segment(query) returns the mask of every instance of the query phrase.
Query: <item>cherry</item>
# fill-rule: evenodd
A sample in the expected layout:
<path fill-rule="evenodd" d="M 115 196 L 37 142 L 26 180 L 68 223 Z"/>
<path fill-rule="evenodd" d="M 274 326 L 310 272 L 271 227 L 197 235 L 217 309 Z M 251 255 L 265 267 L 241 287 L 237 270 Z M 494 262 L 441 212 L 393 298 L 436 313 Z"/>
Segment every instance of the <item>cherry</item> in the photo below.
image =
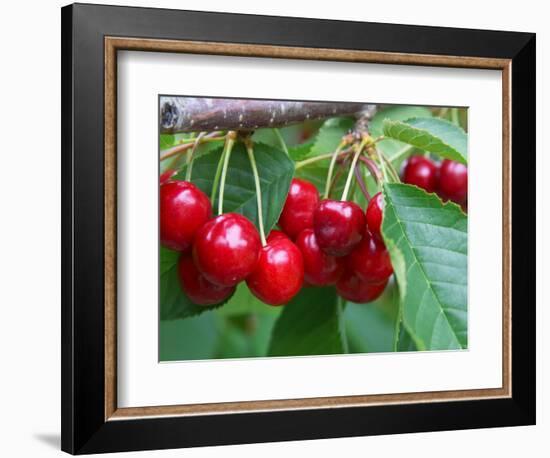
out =
<path fill-rule="evenodd" d="M 364 281 L 351 271 L 346 271 L 336 284 L 337 293 L 346 300 L 356 303 L 365 303 L 370 302 L 378 298 L 383 292 L 387 284 L 388 280 L 378 283 L 369 283 Z"/>
<path fill-rule="evenodd" d="M 257 298 L 270 305 L 283 305 L 290 301 L 299 291 L 303 285 L 304 273 L 304 266 L 301 252 L 291 240 L 280 237 L 268 243 L 261 249 L 258 261 L 254 270 L 250 276 L 245 280 L 250 290 Z"/>
<path fill-rule="evenodd" d="M 443 197 L 451 200 L 459 204 L 463 204 L 466 200 L 467 194 L 468 170 L 466 166 L 461 163 L 446 159 L 441 163 L 440 171 L 439 190 Z"/>
<path fill-rule="evenodd" d="M 305 180 L 293 178 L 291 183 L 289 192 L 279 219 L 279 225 L 284 232 L 290 237 L 294 239 L 302 230 L 313 226 L 313 214 L 319 203 L 319 194 L 317 188 L 311 183 Z"/>
<path fill-rule="evenodd" d="M 371 283 L 378 283 L 387 280 L 393 272 L 393 270 L 389 254 L 383 243 L 368 232 L 361 242 L 349 256 L 347 259 L 347 264 L 348 268 L 364 281 Z"/>
<path fill-rule="evenodd" d="M 365 215 L 359 206 L 353 202 L 339 201 L 324 199 L 319 205 L 315 211 L 314 216 L 314 224 L 313 226 L 318 245 L 326 253 L 333 256 L 344 256 L 350 253 L 357 244 L 361 241 L 365 228 Z"/>
<path fill-rule="evenodd" d="M 197 230 L 207 221 L 211 218 L 212 214 L 211 204 L 207 196 L 192 183 L 184 181 L 168 181 L 160 187 L 160 237 L 162 245 L 168 248 L 179 251 L 186 251 L 190 248 Z"/>
<path fill-rule="evenodd" d="M 177 170 L 169 169 L 165 170 L 160 176 L 160 185 L 162 185 L 169 181 L 176 173 L 177 175 Z"/>
<path fill-rule="evenodd" d="M 415 185 L 431 193 L 435 191 L 437 187 L 438 173 L 438 168 L 436 164 L 428 158 L 417 155 L 415 156 L 411 156 L 406 163 L 403 172 L 403 180 L 405 183 Z"/>
<path fill-rule="evenodd" d="M 375 194 L 369 202 L 366 212 L 367 227 L 371 233 L 377 237 L 382 240 L 381 230 L 382 218 L 383 218 L 384 200 L 382 195 L 379 191 L 379 193 Z"/>
<path fill-rule="evenodd" d="M 243 280 L 253 271 L 258 259 L 261 244 L 259 234 L 252 222 L 242 215 L 234 213 L 228 213 L 219 216 L 203 225 L 196 234 L 193 246 L 193 257 L 198 269 L 209 281 L 222 286 L 233 286 Z"/>
<path fill-rule="evenodd" d="M 271 230 L 267 237 L 266 241 L 269 242 L 280 238 L 289 239 L 289 238 L 284 232 L 274 229 L 272 230 Z"/>
<path fill-rule="evenodd" d="M 302 254 L 304 262 L 304 278 L 308 285 L 315 286 L 334 285 L 343 272 L 344 266 L 342 258 L 338 258 L 328 255 L 321 250 L 317 242 L 315 234 L 312 229 L 305 229 L 297 236 L 296 243 Z"/>
<path fill-rule="evenodd" d="M 206 306 L 220 303 L 231 295 L 234 291 L 236 287 L 227 287 L 217 285 L 207 280 L 199 271 L 196 267 L 191 255 L 183 254 L 179 257 L 178 266 L 178 274 L 180 285 L 182 289 L 193 303 Z"/>

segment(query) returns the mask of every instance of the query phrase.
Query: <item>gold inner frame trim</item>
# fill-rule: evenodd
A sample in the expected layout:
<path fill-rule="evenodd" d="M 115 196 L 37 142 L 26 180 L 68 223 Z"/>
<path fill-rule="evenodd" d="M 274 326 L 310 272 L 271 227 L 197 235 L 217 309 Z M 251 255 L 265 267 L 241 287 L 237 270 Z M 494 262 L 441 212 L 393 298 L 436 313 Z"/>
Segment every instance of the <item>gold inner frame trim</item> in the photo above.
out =
<path fill-rule="evenodd" d="M 105 416 L 106 421 L 124 420 L 148 417 L 242 413 L 264 411 L 354 407 L 393 404 L 472 400 L 511 397 L 511 344 L 511 158 L 511 60 L 473 57 L 429 55 L 350 50 L 188 41 L 113 37 L 105 37 L 104 123 L 105 139 L 105 178 L 104 201 L 105 231 L 104 235 L 105 247 Z M 502 269 L 503 281 L 502 299 L 503 315 L 502 342 L 502 388 L 371 395 L 346 396 L 199 404 L 118 408 L 117 401 L 117 370 L 116 256 L 117 236 L 116 217 L 117 195 L 116 166 L 117 54 L 118 50 L 275 58 L 329 61 L 492 69 L 502 71 L 502 193 L 503 261 Z"/>

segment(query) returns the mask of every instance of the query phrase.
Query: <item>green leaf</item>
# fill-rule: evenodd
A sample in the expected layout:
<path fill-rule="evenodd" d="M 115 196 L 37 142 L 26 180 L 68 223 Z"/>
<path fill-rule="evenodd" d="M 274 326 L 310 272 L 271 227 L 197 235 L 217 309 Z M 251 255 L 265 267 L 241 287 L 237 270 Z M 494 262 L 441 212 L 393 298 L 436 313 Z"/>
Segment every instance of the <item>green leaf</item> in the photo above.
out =
<path fill-rule="evenodd" d="M 178 260 L 180 253 L 176 251 L 171 250 L 161 246 L 160 249 L 160 273 L 161 275 L 169 270 L 174 267 Z"/>
<path fill-rule="evenodd" d="M 252 136 L 253 143 L 261 143 L 279 149 L 281 148 L 279 139 L 275 133 L 272 128 L 266 128 L 262 129 L 259 129 L 254 132 Z"/>
<path fill-rule="evenodd" d="M 401 184 L 385 184 L 383 188 L 385 207 L 382 230 L 392 261 L 397 279 L 403 295 L 402 316 L 403 323 L 419 350 L 435 350 L 467 348 L 467 217 L 455 203 L 444 203 L 434 194 L 428 194 L 418 187 Z"/>
<path fill-rule="evenodd" d="M 321 195 L 324 193 L 326 180 L 330 161 L 330 159 L 327 159 L 309 164 L 296 170 L 295 177 L 304 179 L 315 185 Z M 331 195 L 338 199 L 340 199 L 345 184 L 348 168 L 342 174 L 340 172 L 338 180 L 334 186 Z M 335 166 L 335 173 L 332 177 L 337 177 L 339 167 Z"/>
<path fill-rule="evenodd" d="M 299 161 L 311 156 L 311 151 L 314 144 L 310 141 L 297 145 L 288 147 L 290 158 L 295 161 Z"/>
<path fill-rule="evenodd" d="M 179 254 L 161 247 L 160 256 L 160 320 L 173 320 L 201 314 L 205 311 L 217 308 L 224 304 L 229 298 L 222 303 L 210 306 L 203 306 L 194 304 L 186 295 L 180 287 L 177 271 L 177 263 Z"/>
<path fill-rule="evenodd" d="M 159 361 L 176 361 L 206 359 L 211 359 L 217 344 L 218 336 L 215 325 L 215 318 L 213 314 L 207 314 L 195 317 L 184 320 L 160 321 L 159 326 Z"/>
<path fill-rule="evenodd" d="M 401 322 L 399 322 L 397 330 L 397 340 L 395 344 L 395 351 L 403 352 L 407 352 L 418 351 L 417 347 L 414 341 Z"/>
<path fill-rule="evenodd" d="M 251 293 L 244 281 L 238 285 L 233 297 L 216 313 L 222 316 L 232 316 L 256 313 L 275 315 L 280 314 L 280 308 L 270 306 L 262 302 Z"/>
<path fill-rule="evenodd" d="M 260 179 L 264 217 L 264 227 L 267 234 L 277 222 L 287 196 L 294 170 L 294 162 L 282 151 L 268 145 L 258 143 L 253 146 Z M 257 209 L 256 190 L 252 170 L 246 150 L 242 143 L 237 143 L 233 149 L 229 163 L 225 188 L 223 213 L 234 212 L 242 214 L 248 218 L 258 227 L 259 221 Z M 221 147 L 208 152 L 195 159 L 191 181 L 210 197 L 212 189 L 215 171 L 221 154 Z M 186 167 L 184 165 L 174 179 L 184 179 Z M 213 209 L 217 208 L 218 195 L 213 203 Z"/>
<path fill-rule="evenodd" d="M 344 338 L 343 331 L 343 317 L 342 308 L 337 299 L 335 288 L 304 288 L 292 301 L 285 305 L 273 331 L 268 354 L 270 356 L 295 356 L 340 354 L 346 352 L 347 343 Z"/>
<path fill-rule="evenodd" d="M 461 127 L 457 126 L 446 120 L 438 118 L 414 118 L 406 121 L 407 122 L 397 121 L 385 120 L 383 124 L 383 131 L 385 136 L 398 140 L 429 152 L 437 154 L 442 157 L 467 164 L 467 135 Z"/>
<path fill-rule="evenodd" d="M 333 152 L 337 148 L 341 141 L 343 136 L 345 136 L 354 125 L 354 119 L 346 117 L 337 117 L 335 118 L 330 118 L 324 122 L 317 134 L 310 152 L 310 156 L 314 156 Z"/>
<path fill-rule="evenodd" d="M 176 156 L 170 157 L 164 160 L 160 161 L 160 172 L 162 173 L 169 168 L 176 170 L 180 169 L 186 162 L 188 154 L 190 150 L 187 150 L 187 152 L 180 154 Z M 222 143 L 218 142 L 209 142 L 205 143 L 200 143 L 197 147 L 195 152 L 195 156 L 198 157 L 209 151 L 219 148 Z M 183 135 L 190 135 L 188 134 L 176 134 L 175 137 Z"/>
<path fill-rule="evenodd" d="M 218 312 L 214 312 L 217 316 L 219 339 L 214 358 L 231 358 L 262 357 L 266 356 L 272 330 L 278 315 L 276 314 L 260 314 L 256 315 L 252 314 L 236 316 L 228 318 L 223 318 Z"/>
<path fill-rule="evenodd" d="M 348 302 L 345 308 L 346 332 L 349 344 L 349 353 L 388 352 L 394 351 L 394 336 L 396 324 L 395 323 L 398 308 L 397 291 L 397 286 L 394 282 L 390 282 L 381 297 L 372 303 L 366 304 L 356 304 Z"/>
<path fill-rule="evenodd" d="M 383 124 L 384 120 L 399 121 L 404 121 L 411 118 L 418 117 L 431 117 L 432 113 L 428 108 L 420 106 L 414 106 L 400 105 L 398 106 L 389 106 L 378 111 L 370 122 L 369 125 L 370 134 L 374 137 L 379 137 L 384 135 L 383 128 Z M 384 138 L 377 143 L 377 148 L 398 168 L 403 160 L 406 158 L 406 154 L 410 152 L 413 147 L 400 141 L 390 138 Z"/>
<path fill-rule="evenodd" d="M 179 134 L 160 134 L 159 140 L 159 144 L 160 150 L 168 149 L 178 144 L 182 140 L 189 139 L 191 134 L 185 133 L 181 133 Z"/>
<path fill-rule="evenodd" d="M 383 128 L 383 124 L 385 120 L 396 121 L 405 121 L 412 118 L 428 118 L 432 116 L 430 109 L 422 106 L 394 105 L 396 106 L 389 106 L 377 111 L 368 125 L 371 136 L 376 137 L 384 135 Z"/>

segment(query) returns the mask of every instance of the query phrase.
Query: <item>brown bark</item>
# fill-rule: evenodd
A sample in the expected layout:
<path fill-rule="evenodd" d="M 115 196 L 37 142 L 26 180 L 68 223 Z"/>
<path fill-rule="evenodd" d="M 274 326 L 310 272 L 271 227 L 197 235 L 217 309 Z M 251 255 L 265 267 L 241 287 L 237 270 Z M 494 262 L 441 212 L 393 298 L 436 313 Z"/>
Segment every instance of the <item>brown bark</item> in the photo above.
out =
<path fill-rule="evenodd" d="M 169 133 L 224 130 L 251 130 L 268 127 L 280 127 L 313 119 L 319 119 L 342 115 L 358 115 L 369 110 L 370 106 L 362 103 L 281 101 L 236 99 L 182 97 L 160 97 L 160 133 Z"/>

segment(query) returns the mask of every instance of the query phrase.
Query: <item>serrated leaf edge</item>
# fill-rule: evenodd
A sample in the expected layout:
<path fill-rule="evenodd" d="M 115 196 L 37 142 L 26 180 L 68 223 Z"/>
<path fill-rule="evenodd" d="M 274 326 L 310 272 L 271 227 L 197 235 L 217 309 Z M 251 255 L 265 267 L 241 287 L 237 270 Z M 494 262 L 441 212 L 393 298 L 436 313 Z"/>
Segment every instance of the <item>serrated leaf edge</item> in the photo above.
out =
<path fill-rule="evenodd" d="M 434 291 L 427 275 L 422 265 L 418 260 L 415 251 L 411 249 L 415 262 L 419 267 L 422 274 L 426 281 L 431 292 L 436 299 L 438 304 L 441 304 L 439 297 Z M 416 335 L 404 319 L 403 324 L 415 342 L 419 350 L 427 349 L 425 343 L 420 339 Z M 459 347 L 464 348 L 460 342 L 447 316 L 443 307 L 440 307 L 440 312 L 445 318 Z M 384 185 L 384 190 L 383 195 L 385 203 L 384 211 L 385 213 L 389 207 L 393 208 L 394 213 L 397 214 L 394 204 L 386 198 L 386 185 Z M 408 238 L 402 225 L 399 221 L 395 222 L 401 227 L 401 230 L 409 245 L 412 247 L 412 244 Z M 459 206 L 450 201 L 444 202 L 442 202 L 443 208 L 447 206 L 453 206 L 458 208 L 462 211 Z M 386 242 L 392 244 L 396 247 L 395 242 L 391 239 L 387 238 L 383 230 L 383 235 Z M 411 186 L 405 184 L 393 183 L 392 186 Z M 428 195 L 436 195 L 433 193 L 425 193 Z M 404 276 L 406 282 L 406 273 Z M 414 187 L 421 189 L 416 186 Z"/>
<path fill-rule="evenodd" d="M 419 128 L 407 123 L 413 120 L 420 119 L 432 120 L 436 119 L 440 121 L 448 124 L 463 131 L 465 133 L 461 127 L 454 124 L 447 120 L 440 118 L 411 118 L 404 121 L 394 121 L 388 118 L 384 119 L 383 124 L 383 131 L 384 135 L 388 137 L 406 144 L 408 144 L 420 149 L 424 149 L 409 142 L 406 142 L 387 133 L 386 128 L 387 125 L 392 124 L 391 128 L 392 127 L 398 127 L 398 125 L 405 125 L 409 128 L 414 129 L 430 136 L 439 140 L 444 146 L 453 151 L 463 160 L 459 161 L 466 165 L 468 160 L 454 147 L 450 145 L 437 136 L 428 131 L 429 130 Z M 441 154 L 437 152 L 433 152 L 436 154 Z"/>

